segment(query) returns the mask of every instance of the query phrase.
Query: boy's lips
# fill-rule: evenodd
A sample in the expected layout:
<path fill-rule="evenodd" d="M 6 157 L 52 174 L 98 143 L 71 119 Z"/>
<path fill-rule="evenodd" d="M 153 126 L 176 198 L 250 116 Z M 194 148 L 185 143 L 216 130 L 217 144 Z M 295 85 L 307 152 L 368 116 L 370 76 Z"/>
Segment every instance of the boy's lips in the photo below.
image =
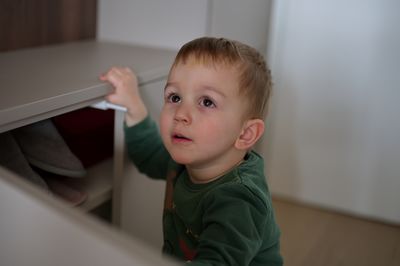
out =
<path fill-rule="evenodd" d="M 172 136 L 172 141 L 176 143 L 183 143 L 192 142 L 192 139 L 191 139 L 187 137 L 182 134 L 178 133 L 173 133 Z"/>

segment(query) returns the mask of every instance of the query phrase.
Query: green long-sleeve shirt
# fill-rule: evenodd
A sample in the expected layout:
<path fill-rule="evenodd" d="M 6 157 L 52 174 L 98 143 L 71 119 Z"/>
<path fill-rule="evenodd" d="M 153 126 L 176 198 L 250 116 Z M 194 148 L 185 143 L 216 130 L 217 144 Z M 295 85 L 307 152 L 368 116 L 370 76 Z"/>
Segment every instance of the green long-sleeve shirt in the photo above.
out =
<path fill-rule="evenodd" d="M 163 224 L 164 238 L 164 252 L 187 261 L 192 261 L 190 265 L 250 265 L 254 266 L 283 265 L 279 249 L 279 240 L 280 232 L 275 220 L 270 195 L 263 172 L 263 160 L 256 152 L 249 152 L 242 163 L 218 179 L 206 184 L 198 184 L 192 183 L 184 166 L 176 164 L 169 155 L 162 142 L 156 124 L 148 116 L 144 121 L 132 127 L 125 127 L 126 141 L 129 156 L 138 168 L 142 172 L 153 178 L 160 179 L 174 178 L 171 183 L 172 191 L 170 206 L 164 210 Z"/>

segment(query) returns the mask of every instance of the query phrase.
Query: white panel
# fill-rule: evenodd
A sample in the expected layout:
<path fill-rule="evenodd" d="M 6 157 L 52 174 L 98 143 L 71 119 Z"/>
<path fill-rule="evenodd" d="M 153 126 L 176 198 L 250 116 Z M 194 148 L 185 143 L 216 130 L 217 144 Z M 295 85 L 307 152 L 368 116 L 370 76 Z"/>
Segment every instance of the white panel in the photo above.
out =
<path fill-rule="evenodd" d="M 267 141 L 264 147 L 268 156 L 268 173 L 273 193 L 312 203 L 362 215 L 398 223 L 400 222 L 400 210 L 398 206 L 400 182 L 400 120 L 398 115 L 400 111 L 399 99 L 400 69 L 398 48 L 400 44 L 400 18 L 396 14 L 400 7 L 400 2 L 391 0 L 379 0 L 323 1 L 311 0 L 295 1 L 275 1 L 273 16 L 273 31 L 268 57 L 272 64 L 275 87 Z"/>
<path fill-rule="evenodd" d="M 160 252 L 149 248 L 142 243 L 128 238 L 92 217 L 68 206 L 63 202 L 44 193 L 23 179 L 7 171 L 0 167 L 0 211 L 1 215 L 0 224 L 0 264 L 6 266 L 10 265 L 28 266 L 73 265 L 77 266 L 96 265 L 166 265 L 166 258 L 162 259 Z"/>
<path fill-rule="evenodd" d="M 101 39 L 113 40 L 176 49 L 188 41 L 197 37 L 205 35 L 206 29 L 207 0 L 154 0 L 150 1 L 142 0 L 115 0 L 111 1 L 103 0 L 99 0 L 98 25 L 98 31 L 97 36 Z"/>
<path fill-rule="evenodd" d="M 210 35 L 229 38 L 244 42 L 254 47 L 263 53 L 266 51 L 266 47 L 269 19 L 270 6 L 271 0 L 248 0 L 244 1 L 240 0 L 212 0 L 210 8 L 210 22 L 209 29 Z"/>
<path fill-rule="evenodd" d="M 131 162 L 127 160 L 125 164 L 125 174 L 122 187 L 123 192 L 122 205 L 122 222 L 121 226 L 123 230 L 140 239 L 161 251 L 161 248 L 163 243 L 162 226 L 163 205 L 165 185 L 165 181 L 156 181 L 138 172 Z M 140 88 L 142 97 L 146 104 L 152 117 L 158 122 L 159 116 L 163 102 L 163 91 L 166 80 L 152 83 Z"/>

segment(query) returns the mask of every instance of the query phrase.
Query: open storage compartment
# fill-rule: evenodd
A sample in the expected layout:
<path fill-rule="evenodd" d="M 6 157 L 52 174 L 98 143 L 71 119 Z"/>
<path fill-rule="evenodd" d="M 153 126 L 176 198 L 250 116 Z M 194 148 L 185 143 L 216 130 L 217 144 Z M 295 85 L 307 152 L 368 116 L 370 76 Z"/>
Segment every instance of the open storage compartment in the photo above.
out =
<path fill-rule="evenodd" d="M 112 88 L 98 79 L 99 75 L 114 65 L 131 67 L 138 76 L 139 86 L 147 85 L 166 78 L 175 53 L 174 51 L 106 42 L 94 41 L 81 41 L 70 43 L 0 53 L 0 84 L 1 88 L 0 105 L 0 133 L 43 120 L 54 117 L 87 107 L 104 100 L 104 96 L 111 92 Z M 72 180 L 75 185 L 88 193 L 88 199 L 79 207 L 86 211 L 92 211 L 108 201 L 112 200 L 112 220 L 115 225 L 120 223 L 121 183 L 124 159 L 124 145 L 123 126 L 124 112 L 115 110 L 114 119 L 114 125 L 113 156 L 87 168 L 87 175 L 79 180 Z"/>

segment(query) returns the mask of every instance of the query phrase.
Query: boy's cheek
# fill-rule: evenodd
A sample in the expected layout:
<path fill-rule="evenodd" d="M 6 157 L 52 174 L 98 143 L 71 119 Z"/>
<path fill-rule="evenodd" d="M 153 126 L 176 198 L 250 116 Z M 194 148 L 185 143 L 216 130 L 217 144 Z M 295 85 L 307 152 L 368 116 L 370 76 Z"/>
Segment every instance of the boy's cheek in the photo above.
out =
<path fill-rule="evenodd" d="M 172 122 L 173 121 L 174 113 L 175 113 L 174 109 L 167 105 L 164 105 L 161 111 L 159 121 L 160 125 L 163 124 L 167 124 Z"/>
<path fill-rule="evenodd" d="M 159 122 L 161 137 L 162 135 L 163 140 L 165 140 L 165 138 L 168 134 L 169 136 L 169 125 L 170 125 L 168 116 L 162 112 L 160 116 Z"/>

